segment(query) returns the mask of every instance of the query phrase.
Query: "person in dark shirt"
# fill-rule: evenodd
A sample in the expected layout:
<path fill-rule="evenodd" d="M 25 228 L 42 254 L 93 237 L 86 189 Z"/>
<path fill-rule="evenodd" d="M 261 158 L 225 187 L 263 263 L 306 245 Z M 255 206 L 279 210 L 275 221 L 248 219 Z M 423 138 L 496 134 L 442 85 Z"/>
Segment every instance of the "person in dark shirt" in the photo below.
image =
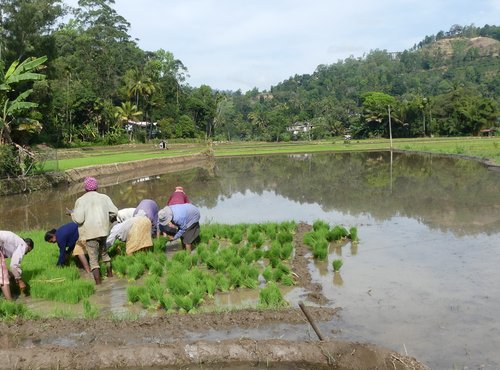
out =
<path fill-rule="evenodd" d="M 67 260 L 72 254 L 75 255 L 74 251 L 77 244 L 81 244 L 81 241 L 79 241 L 78 224 L 71 222 L 56 229 L 53 229 L 45 233 L 45 241 L 51 243 L 57 243 L 59 248 L 59 258 L 58 256 L 57 266 L 64 266 Z M 79 245 L 78 249 L 80 253 L 76 254 L 86 272 L 91 272 L 89 264 L 85 255 L 84 245 Z"/>

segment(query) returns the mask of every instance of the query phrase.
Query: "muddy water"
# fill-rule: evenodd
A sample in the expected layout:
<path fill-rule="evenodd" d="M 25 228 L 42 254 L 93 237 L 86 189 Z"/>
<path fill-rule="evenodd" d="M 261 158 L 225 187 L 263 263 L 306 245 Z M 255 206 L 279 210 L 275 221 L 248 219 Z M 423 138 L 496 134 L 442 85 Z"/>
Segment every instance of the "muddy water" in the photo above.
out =
<path fill-rule="evenodd" d="M 500 255 L 500 172 L 490 171 L 476 162 L 429 156 L 404 155 L 385 153 L 358 153 L 354 154 L 320 154 L 218 159 L 213 169 L 196 169 L 150 178 L 146 177 L 103 189 L 120 208 L 134 206 L 142 198 L 154 198 L 162 206 L 175 185 L 183 185 L 192 201 L 201 208 L 202 222 L 234 223 L 294 220 L 312 222 L 317 219 L 358 228 L 360 243 L 356 245 L 332 246 L 328 262 L 310 264 L 312 278 L 322 283 L 324 295 L 331 300 L 330 305 L 343 307 L 339 320 L 319 324 L 321 329 L 329 337 L 375 343 L 415 357 L 434 369 L 467 368 L 500 368 L 500 319 L 500 271 L 497 266 Z M 1 199 L 1 229 L 51 228 L 68 221 L 64 213 L 66 207 L 71 208 L 80 192 L 60 190 Z M 307 327 L 271 326 L 257 330 L 231 331 L 234 336 L 278 337 L 284 333 L 304 338 Z M 108 299 L 113 314 L 123 310 L 124 294 L 117 285 L 108 292 L 97 292 L 95 300 Z M 234 296 L 218 297 L 220 304 L 245 306 L 255 301 L 255 297 L 241 292 Z M 193 338 L 227 338 L 228 332 L 192 333 Z M 303 292 L 292 290 L 285 295 L 293 305 L 304 296 Z M 333 274 L 331 261 L 342 257 L 344 264 L 339 273 Z"/>

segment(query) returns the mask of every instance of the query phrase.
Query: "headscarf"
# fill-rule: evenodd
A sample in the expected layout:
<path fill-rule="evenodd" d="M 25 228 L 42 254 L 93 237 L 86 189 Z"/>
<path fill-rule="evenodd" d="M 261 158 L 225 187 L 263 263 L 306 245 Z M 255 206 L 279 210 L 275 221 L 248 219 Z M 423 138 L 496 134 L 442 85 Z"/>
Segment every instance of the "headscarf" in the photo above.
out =
<path fill-rule="evenodd" d="M 98 187 L 98 183 L 96 179 L 93 177 L 86 177 L 84 181 L 84 187 L 85 191 L 96 191 Z"/>

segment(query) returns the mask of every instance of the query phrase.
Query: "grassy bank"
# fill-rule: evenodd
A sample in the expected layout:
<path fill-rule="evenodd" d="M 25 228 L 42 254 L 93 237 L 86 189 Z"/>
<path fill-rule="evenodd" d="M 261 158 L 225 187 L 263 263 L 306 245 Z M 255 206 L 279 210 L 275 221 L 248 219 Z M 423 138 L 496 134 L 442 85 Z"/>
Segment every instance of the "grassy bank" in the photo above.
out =
<path fill-rule="evenodd" d="M 145 159 L 183 156 L 201 153 L 211 148 L 204 143 L 197 144 L 171 144 L 168 150 L 161 150 L 150 144 L 144 144 L 109 147 L 101 147 L 67 150 L 60 151 L 58 166 L 60 170 L 96 165 L 131 161 Z M 390 148 L 390 142 L 386 139 L 373 139 L 344 141 L 339 139 L 328 141 L 289 142 L 270 143 L 266 142 L 240 142 L 212 143 L 211 149 L 216 157 L 271 154 L 360 151 L 369 151 L 386 150 Z M 466 137 L 462 138 L 437 138 L 397 139 L 393 140 L 393 148 L 398 150 L 469 156 L 484 160 L 489 160 L 493 164 L 500 165 L 500 137 L 487 138 L 475 137 Z"/>

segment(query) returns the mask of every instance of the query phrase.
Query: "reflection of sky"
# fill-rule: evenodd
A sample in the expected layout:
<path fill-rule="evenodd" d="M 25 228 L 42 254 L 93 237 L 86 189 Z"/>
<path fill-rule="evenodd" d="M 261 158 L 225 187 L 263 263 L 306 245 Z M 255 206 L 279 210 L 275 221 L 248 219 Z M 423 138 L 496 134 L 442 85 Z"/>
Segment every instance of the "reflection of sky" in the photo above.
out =
<path fill-rule="evenodd" d="M 201 222 L 205 223 L 209 222 L 235 224 L 240 223 L 280 222 L 292 220 L 311 223 L 316 220 L 321 219 L 335 224 L 354 225 L 360 223 L 364 216 L 353 217 L 337 211 L 325 211 L 316 203 L 301 203 L 294 201 L 288 199 L 271 191 L 263 191 L 261 195 L 247 190 L 245 193 L 235 193 L 230 197 L 219 198 L 216 206 L 212 208 L 200 207 L 200 211 L 202 216 Z"/>

